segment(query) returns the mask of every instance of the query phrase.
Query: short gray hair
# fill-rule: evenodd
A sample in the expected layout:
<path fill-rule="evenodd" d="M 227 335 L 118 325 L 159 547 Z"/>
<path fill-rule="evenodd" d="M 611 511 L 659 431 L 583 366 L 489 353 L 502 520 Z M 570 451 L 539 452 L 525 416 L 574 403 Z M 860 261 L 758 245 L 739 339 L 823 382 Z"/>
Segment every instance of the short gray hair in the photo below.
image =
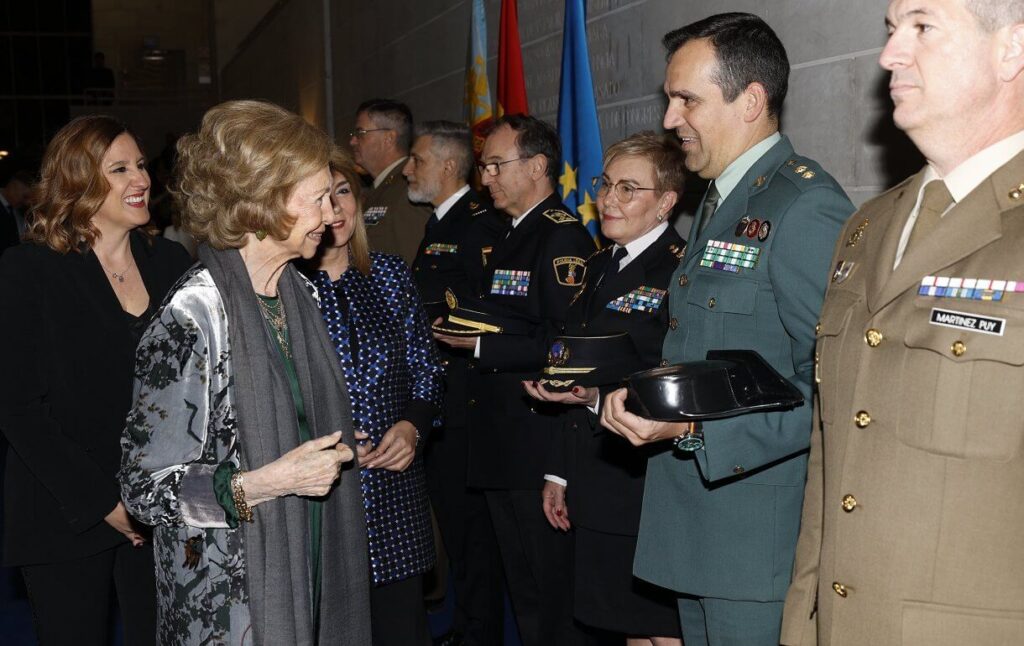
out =
<path fill-rule="evenodd" d="M 964 0 L 965 6 L 978 20 L 983 29 L 988 32 L 992 32 L 1009 25 L 1024 23 L 1024 0 Z"/>
<path fill-rule="evenodd" d="M 451 121 L 439 120 L 418 123 L 415 129 L 416 137 L 428 136 L 432 137 L 431 146 L 432 152 L 443 159 L 450 159 L 455 162 L 457 176 L 464 180 L 468 179 L 474 163 L 474 157 L 472 145 L 472 135 L 469 127 L 464 124 Z"/>

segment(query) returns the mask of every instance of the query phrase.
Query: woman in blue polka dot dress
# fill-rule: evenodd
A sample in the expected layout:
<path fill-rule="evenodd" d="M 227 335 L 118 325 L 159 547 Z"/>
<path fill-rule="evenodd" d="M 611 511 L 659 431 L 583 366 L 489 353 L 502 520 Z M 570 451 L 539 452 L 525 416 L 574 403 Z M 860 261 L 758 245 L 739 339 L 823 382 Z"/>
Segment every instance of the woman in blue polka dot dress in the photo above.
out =
<path fill-rule="evenodd" d="M 344 371 L 358 437 L 365 440 L 359 452 L 373 586 L 371 590 L 371 622 L 374 646 L 431 644 L 422 594 L 422 575 L 434 565 L 435 555 L 421 452 L 442 398 L 443 369 L 410 271 L 399 256 L 369 252 L 359 200 L 359 177 L 348 159 L 332 160 L 332 199 L 338 220 L 327 228 L 312 278 L 318 289 L 322 313 Z"/>

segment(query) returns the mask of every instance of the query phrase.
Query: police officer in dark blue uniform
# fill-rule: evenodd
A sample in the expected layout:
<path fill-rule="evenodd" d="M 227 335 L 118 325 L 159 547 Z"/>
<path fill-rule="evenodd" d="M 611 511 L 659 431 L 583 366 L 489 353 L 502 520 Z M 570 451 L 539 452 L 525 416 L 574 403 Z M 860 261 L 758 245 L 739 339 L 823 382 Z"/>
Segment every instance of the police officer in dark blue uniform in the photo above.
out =
<path fill-rule="evenodd" d="M 549 438 L 561 428 L 560 407 L 531 401 L 521 388 L 521 381 L 532 377 L 545 364 L 547 330 L 560 327 L 572 298 L 583 283 L 585 260 L 596 248 L 577 218 L 567 212 L 555 191 L 560 155 L 559 137 L 550 125 L 529 116 L 507 115 L 497 121 L 485 144 L 480 165 L 483 183 L 489 189 L 495 205 L 512 217 L 507 232 L 488 255 L 478 295 L 493 306 L 536 323 L 531 335 L 492 334 L 477 339 L 439 335 L 448 344 L 473 350 L 479 361 L 479 377 L 472 381 L 469 404 L 471 425 L 469 469 L 469 484 L 484 489 L 503 559 L 509 590 L 524 646 L 583 643 L 584 635 L 572 622 L 571 591 L 572 542 L 569 536 L 550 530 L 539 505 Z"/>
<path fill-rule="evenodd" d="M 483 491 L 467 487 L 468 433 L 467 390 L 472 351 L 439 344 L 445 371 L 446 392 L 441 426 L 433 430 L 425 451 L 428 490 L 449 561 L 455 592 L 454 627 L 444 643 L 478 645 L 502 643 L 504 606 L 501 561 Z M 443 303 L 447 288 L 458 294 L 475 294 L 484 270 L 484 258 L 490 253 L 497 239 L 504 234 L 507 218 L 495 212 L 466 182 L 474 163 L 470 130 L 466 125 L 447 121 L 430 121 L 418 125 L 410 156 L 403 169 L 409 188 L 409 201 L 433 204 L 434 212 L 428 221 L 411 269 L 424 303 Z"/>

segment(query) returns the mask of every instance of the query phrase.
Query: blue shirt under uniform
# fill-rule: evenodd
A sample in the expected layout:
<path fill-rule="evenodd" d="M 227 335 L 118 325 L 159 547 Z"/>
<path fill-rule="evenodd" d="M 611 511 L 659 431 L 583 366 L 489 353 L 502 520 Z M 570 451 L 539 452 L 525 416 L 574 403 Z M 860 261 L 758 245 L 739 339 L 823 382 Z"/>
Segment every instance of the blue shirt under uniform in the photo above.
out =
<path fill-rule="evenodd" d="M 421 450 L 442 398 L 443 371 L 411 273 L 399 256 L 371 253 L 371 269 L 369 277 L 352 267 L 335 282 L 324 272 L 317 272 L 313 278 L 320 294 L 321 309 L 344 372 L 356 428 L 368 434 L 375 446 L 392 425 L 403 419 L 414 424 L 420 436 L 415 459 L 403 473 L 381 469 L 362 469 L 360 473 L 366 516 L 372 576 L 375 586 L 393 583 L 425 572 L 434 565 L 435 555 Z"/>

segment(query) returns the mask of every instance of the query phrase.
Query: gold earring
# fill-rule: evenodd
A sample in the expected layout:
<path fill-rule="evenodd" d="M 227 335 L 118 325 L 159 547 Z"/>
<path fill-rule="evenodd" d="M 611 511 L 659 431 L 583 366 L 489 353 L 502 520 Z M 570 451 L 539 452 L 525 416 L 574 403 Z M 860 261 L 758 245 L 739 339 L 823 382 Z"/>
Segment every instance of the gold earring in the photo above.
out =
<path fill-rule="evenodd" d="M 264 230 L 260 229 L 255 231 L 254 234 L 257 238 L 259 241 L 263 241 L 267 236 L 267 232 Z"/>
<path fill-rule="evenodd" d="M 659 213 L 656 217 L 657 221 L 660 222 L 664 221 L 664 215 L 660 214 Z"/>

